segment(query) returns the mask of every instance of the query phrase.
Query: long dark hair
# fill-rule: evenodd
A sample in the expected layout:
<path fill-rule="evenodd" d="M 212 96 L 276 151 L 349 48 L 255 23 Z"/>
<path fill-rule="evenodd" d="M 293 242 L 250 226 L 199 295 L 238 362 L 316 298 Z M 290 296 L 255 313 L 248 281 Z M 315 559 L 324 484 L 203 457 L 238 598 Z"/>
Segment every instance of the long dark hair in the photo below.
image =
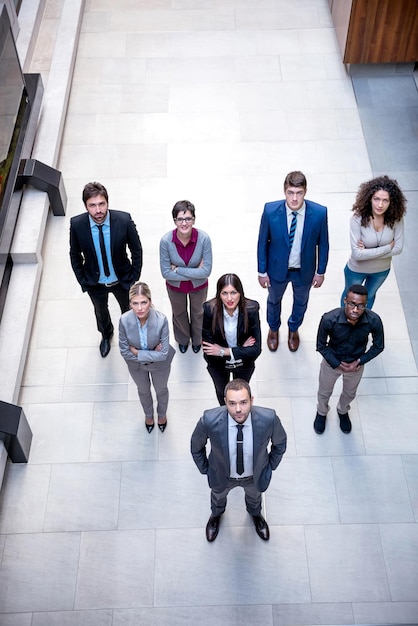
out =
<path fill-rule="evenodd" d="M 225 287 L 232 286 L 240 295 L 240 299 L 238 304 L 239 312 L 242 312 L 244 323 L 244 331 L 248 332 L 248 323 L 247 300 L 245 297 L 242 283 L 239 277 L 233 273 L 229 273 L 221 276 L 217 281 L 216 294 L 215 298 L 210 302 L 213 315 L 212 320 L 212 332 L 215 333 L 217 325 L 225 339 L 223 317 L 223 305 L 220 294 Z"/>

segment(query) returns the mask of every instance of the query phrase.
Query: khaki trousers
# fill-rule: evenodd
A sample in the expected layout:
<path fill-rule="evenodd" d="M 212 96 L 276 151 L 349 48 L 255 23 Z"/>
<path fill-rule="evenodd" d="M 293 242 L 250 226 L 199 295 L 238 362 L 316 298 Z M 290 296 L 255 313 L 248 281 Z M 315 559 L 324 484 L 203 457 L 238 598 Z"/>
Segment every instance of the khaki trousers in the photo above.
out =
<path fill-rule="evenodd" d="M 207 287 L 195 292 L 185 293 L 177 292 L 167 288 L 167 292 L 171 303 L 173 327 L 175 340 L 182 345 L 188 345 L 191 338 L 193 345 L 201 345 L 202 339 L 203 309 L 203 304 L 207 298 Z"/>
<path fill-rule="evenodd" d="M 335 369 L 330 366 L 324 358 L 320 366 L 317 411 L 321 416 L 326 416 L 330 408 L 328 403 L 329 399 L 332 394 L 337 379 L 341 376 L 343 377 L 343 388 L 337 406 L 338 413 L 343 414 L 347 413 L 350 408 L 350 402 L 355 398 L 358 386 L 363 375 L 364 365 L 358 371 L 349 373 L 343 373 L 339 368 Z"/>

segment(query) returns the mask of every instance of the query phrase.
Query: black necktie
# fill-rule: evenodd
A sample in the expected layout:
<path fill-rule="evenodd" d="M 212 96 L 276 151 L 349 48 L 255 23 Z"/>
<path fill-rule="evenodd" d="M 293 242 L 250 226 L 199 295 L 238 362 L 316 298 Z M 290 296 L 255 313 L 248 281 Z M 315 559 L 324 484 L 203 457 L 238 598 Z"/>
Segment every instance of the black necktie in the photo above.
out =
<path fill-rule="evenodd" d="M 292 220 L 289 233 L 289 242 L 290 250 L 292 249 L 297 223 L 297 212 L 292 212 L 293 217 Z"/>
<path fill-rule="evenodd" d="M 103 225 L 97 225 L 97 226 L 99 230 L 99 241 L 101 253 L 105 275 L 109 277 L 110 273 L 106 251 L 103 232 L 102 229 L 103 229 Z"/>
<path fill-rule="evenodd" d="M 244 468 L 243 445 L 243 425 L 238 423 L 237 428 L 237 453 L 236 468 L 237 474 L 242 475 L 244 472 Z"/>

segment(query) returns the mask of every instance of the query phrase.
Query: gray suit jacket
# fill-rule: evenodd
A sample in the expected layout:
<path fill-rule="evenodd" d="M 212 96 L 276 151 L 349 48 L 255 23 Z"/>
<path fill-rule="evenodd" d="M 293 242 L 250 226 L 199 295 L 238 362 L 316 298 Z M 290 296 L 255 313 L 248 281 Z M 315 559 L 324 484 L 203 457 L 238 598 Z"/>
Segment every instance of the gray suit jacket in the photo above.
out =
<path fill-rule="evenodd" d="M 219 492 L 226 488 L 230 474 L 230 468 L 228 438 L 228 415 L 226 406 L 222 406 L 206 411 L 197 424 L 191 438 L 191 452 L 194 460 L 200 472 L 208 476 L 209 486 Z M 272 409 L 253 406 L 251 412 L 253 432 L 253 470 L 254 482 L 260 493 L 266 490 L 270 482 L 273 470 L 277 468 L 286 449 L 287 436 L 278 416 Z M 209 457 L 206 453 L 206 445 L 209 438 L 211 446 Z M 271 447 L 270 452 L 267 448 L 271 440 Z"/>
<path fill-rule="evenodd" d="M 140 342 L 140 338 L 137 318 L 134 312 L 131 310 L 123 314 L 120 319 L 119 326 L 119 346 L 121 354 L 129 366 L 133 364 L 147 364 L 149 370 L 168 367 L 174 357 L 175 351 L 173 347 L 169 344 L 169 330 L 167 318 L 164 314 L 151 308 L 148 317 L 148 328 L 147 337 L 148 349 L 142 349 Z M 133 346 L 139 350 L 138 357 L 134 356 L 128 346 Z M 154 349 L 161 342 L 162 346 L 162 350 L 158 351 Z"/>

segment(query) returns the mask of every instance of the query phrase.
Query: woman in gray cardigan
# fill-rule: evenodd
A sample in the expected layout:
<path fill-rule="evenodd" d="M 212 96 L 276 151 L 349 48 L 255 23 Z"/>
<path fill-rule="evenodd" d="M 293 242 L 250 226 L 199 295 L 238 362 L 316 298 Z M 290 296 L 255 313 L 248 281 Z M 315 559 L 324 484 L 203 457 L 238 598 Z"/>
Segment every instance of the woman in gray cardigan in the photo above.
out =
<path fill-rule="evenodd" d="M 153 402 L 151 391 L 151 379 L 155 390 L 157 401 L 158 428 L 164 433 L 167 423 L 167 409 L 169 394 L 167 385 L 171 367 L 171 362 L 175 353 L 174 349 L 169 343 L 169 330 L 166 316 L 153 308 L 150 289 L 145 283 L 138 281 L 131 286 L 129 293 L 129 302 L 131 309 L 122 315 L 119 324 L 119 345 L 121 354 L 125 360 L 130 374 L 137 386 L 139 398 L 145 414 L 145 426 L 149 434 L 154 429 Z"/>
<path fill-rule="evenodd" d="M 195 216 L 195 207 L 191 202 L 184 200 L 176 203 L 173 208 L 172 215 L 176 228 L 163 236 L 160 242 L 160 266 L 162 275 L 166 280 L 166 286 L 172 309 L 174 336 L 179 345 L 180 353 L 186 353 L 191 338 L 193 352 L 198 353 L 201 347 L 203 315 L 203 304 L 207 299 L 208 280 L 212 267 L 212 253 L 211 240 L 205 232 L 194 228 Z"/>

